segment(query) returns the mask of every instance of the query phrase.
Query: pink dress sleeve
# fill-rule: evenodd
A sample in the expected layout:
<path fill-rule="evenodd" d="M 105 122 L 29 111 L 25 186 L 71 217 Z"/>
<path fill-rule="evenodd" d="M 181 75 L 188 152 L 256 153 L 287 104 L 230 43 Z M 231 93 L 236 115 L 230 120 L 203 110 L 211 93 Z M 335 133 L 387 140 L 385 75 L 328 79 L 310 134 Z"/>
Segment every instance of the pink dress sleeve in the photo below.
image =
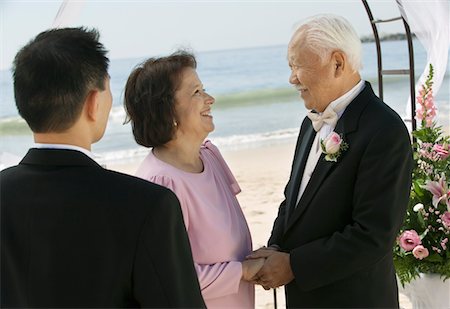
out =
<path fill-rule="evenodd" d="M 194 263 L 201 289 L 202 295 L 204 299 L 211 299 L 237 293 L 239 289 L 239 285 L 241 281 L 242 273 L 242 267 L 241 262 L 233 261 L 217 263 L 214 264 L 204 265 Z"/>
<path fill-rule="evenodd" d="M 203 146 L 211 152 L 217 161 L 220 165 L 226 176 L 229 184 L 233 193 L 236 195 L 241 192 L 241 189 L 237 181 L 225 161 L 218 148 L 208 140 L 206 140 L 203 145 Z"/>
<path fill-rule="evenodd" d="M 177 189 L 175 184 L 173 180 L 169 177 L 158 175 L 154 175 L 156 176 L 149 176 L 147 180 L 154 183 L 158 184 L 169 189 L 175 193 L 179 199 L 180 200 L 180 204 L 182 211 L 183 218 L 186 229 L 187 230 L 189 230 L 189 212 L 188 207 L 187 207 L 185 202 L 180 199 L 182 195 Z"/>

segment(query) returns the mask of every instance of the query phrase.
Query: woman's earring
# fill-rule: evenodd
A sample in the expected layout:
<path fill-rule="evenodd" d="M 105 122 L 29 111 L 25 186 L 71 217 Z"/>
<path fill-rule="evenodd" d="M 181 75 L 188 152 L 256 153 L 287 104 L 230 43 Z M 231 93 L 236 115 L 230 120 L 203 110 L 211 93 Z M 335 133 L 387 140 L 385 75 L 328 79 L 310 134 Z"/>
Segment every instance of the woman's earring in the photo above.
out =
<path fill-rule="evenodd" d="M 177 121 L 174 120 L 173 124 L 176 128 L 178 124 Z"/>

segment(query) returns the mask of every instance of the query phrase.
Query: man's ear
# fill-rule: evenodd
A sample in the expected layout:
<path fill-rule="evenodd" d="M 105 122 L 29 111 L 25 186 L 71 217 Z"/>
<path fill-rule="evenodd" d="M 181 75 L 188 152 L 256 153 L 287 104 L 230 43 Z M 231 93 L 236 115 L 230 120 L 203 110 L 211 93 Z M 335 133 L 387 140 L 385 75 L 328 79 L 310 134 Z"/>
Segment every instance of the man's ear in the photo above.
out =
<path fill-rule="evenodd" d="M 85 101 L 85 106 L 87 118 L 91 121 L 96 121 L 98 116 L 98 106 L 99 108 L 98 99 L 98 94 L 99 94 L 97 90 L 91 90 L 88 95 Z"/>
<path fill-rule="evenodd" d="M 346 68 L 347 60 L 347 59 L 344 53 L 340 51 L 336 51 L 332 53 L 332 58 L 335 68 L 335 77 L 339 77 L 342 76 L 343 73 Z"/>

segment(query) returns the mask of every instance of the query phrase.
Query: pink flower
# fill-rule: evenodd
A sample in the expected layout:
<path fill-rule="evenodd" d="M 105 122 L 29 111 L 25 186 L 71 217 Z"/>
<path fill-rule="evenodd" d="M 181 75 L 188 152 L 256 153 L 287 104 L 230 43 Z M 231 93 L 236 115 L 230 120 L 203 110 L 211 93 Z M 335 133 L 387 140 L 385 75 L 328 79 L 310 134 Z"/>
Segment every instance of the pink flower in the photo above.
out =
<path fill-rule="evenodd" d="M 430 94 L 428 94 L 425 100 L 424 105 L 427 110 L 432 109 L 436 108 L 435 107 L 433 100 L 433 96 L 430 92 Z"/>
<path fill-rule="evenodd" d="M 436 107 L 434 103 L 433 90 L 431 85 L 425 84 L 427 85 L 422 85 L 421 89 L 419 90 L 418 95 L 416 99 L 418 103 L 416 109 L 416 119 L 420 121 L 425 121 L 425 126 L 430 128 L 433 124 L 433 120 L 436 115 Z M 432 76 L 431 74 L 427 79 L 431 80 Z"/>
<path fill-rule="evenodd" d="M 445 211 L 443 215 L 441 215 L 442 224 L 448 229 L 450 230 L 450 213 L 449 211 Z"/>
<path fill-rule="evenodd" d="M 337 162 L 337 157 L 338 159 L 342 152 L 348 149 L 348 144 L 344 142 L 341 136 L 335 132 L 331 132 L 324 140 L 320 140 L 322 151 L 326 156 L 325 155 L 325 160 L 328 161 Z"/>
<path fill-rule="evenodd" d="M 438 253 L 441 253 L 442 251 L 442 250 L 434 246 L 432 246 L 432 250 Z"/>
<path fill-rule="evenodd" d="M 421 260 L 425 258 L 429 255 L 429 253 L 428 249 L 422 246 L 423 245 L 419 245 L 415 247 L 412 252 L 415 258 Z"/>
<path fill-rule="evenodd" d="M 450 151 L 450 145 L 442 144 L 436 144 L 433 146 L 433 150 L 439 155 L 442 160 L 445 160 L 450 154 L 449 149 Z"/>
<path fill-rule="evenodd" d="M 442 248 L 445 250 L 447 249 L 447 246 L 446 245 L 448 241 L 448 238 L 446 238 L 442 240 L 441 243 Z"/>
<path fill-rule="evenodd" d="M 426 92 L 423 85 L 422 86 L 420 90 L 419 89 L 419 94 L 417 99 L 418 101 L 418 102 L 422 103 L 423 101 L 423 97 L 425 96 Z"/>
<path fill-rule="evenodd" d="M 433 196 L 432 201 L 433 206 L 436 207 L 441 202 L 446 204 L 448 209 L 450 210 L 450 192 L 444 176 L 443 176 L 437 181 L 433 181 L 427 180 L 426 184 L 421 187 L 432 193 Z"/>
<path fill-rule="evenodd" d="M 441 157 L 440 153 L 444 154 L 445 154 L 445 149 L 448 147 L 444 144 L 442 145 L 438 144 L 428 143 L 424 142 L 419 144 L 419 146 L 417 150 L 418 155 L 422 158 L 433 161 L 433 162 L 438 161 L 445 158 Z M 428 169 L 424 166 L 420 168 L 425 171 Z M 426 164 L 428 163 L 423 162 L 423 161 L 419 163 L 423 165 Z M 434 148 L 437 144 L 437 151 L 434 150 Z M 441 153 L 436 152 L 438 151 Z M 431 173 L 426 172 L 429 174 Z M 440 149 L 442 148 L 443 150 Z"/>
<path fill-rule="evenodd" d="M 424 112 L 424 108 L 422 104 L 418 104 L 416 108 L 416 118 L 419 122 L 420 121 L 425 118 Z M 420 103 L 419 100 L 418 103 Z"/>
<path fill-rule="evenodd" d="M 325 140 L 324 139 L 325 150 L 327 154 L 334 154 L 338 152 L 342 141 L 341 137 L 335 132 L 331 132 Z"/>
<path fill-rule="evenodd" d="M 404 249 L 406 251 L 410 251 L 414 249 L 417 246 L 421 244 L 421 241 L 419 236 L 415 230 L 406 230 L 399 236 L 398 240 L 400 247 Z"/>

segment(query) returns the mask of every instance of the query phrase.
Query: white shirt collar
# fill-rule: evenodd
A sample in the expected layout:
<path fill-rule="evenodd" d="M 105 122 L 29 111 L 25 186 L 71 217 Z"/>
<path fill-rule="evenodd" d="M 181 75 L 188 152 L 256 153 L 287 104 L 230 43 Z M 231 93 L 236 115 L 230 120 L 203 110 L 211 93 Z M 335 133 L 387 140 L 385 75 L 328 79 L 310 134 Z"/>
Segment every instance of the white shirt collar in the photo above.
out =
<path fill-rule="evenodd" d="M 364 89 L 365 85 L 365 80 L 360 80 L 355 86 L 343 95 L 330 103 L 331 107 L 335 110 L 339 120 L 346 108 L 360 92 Z M 334 129 L 334 127 L 332 127 L 326 123 L 325 123 L 319 131 L 318 134 L 321 139 L 325 139 Z"/>
<path fill-rule="evenodd" d="M 78 151 L 83 153 L 95 161 L 95 155 L 90 151 L 84 148 L 78 146 L 66 144 L 55 144 L 39 143 L 35 143 L 33 148 L 46 149 L 65 149 Z"/>
<path fill-rule="evenodd" d="M 365 85 L 365 81 L 364 80 L 360 80 L 355 86 L 343 95 L 330 103 L 331 107 L 335 110 L 339 118 L 341 117 L 344 112 L 346 108 L 353 100 L 363 89 Z"/>

